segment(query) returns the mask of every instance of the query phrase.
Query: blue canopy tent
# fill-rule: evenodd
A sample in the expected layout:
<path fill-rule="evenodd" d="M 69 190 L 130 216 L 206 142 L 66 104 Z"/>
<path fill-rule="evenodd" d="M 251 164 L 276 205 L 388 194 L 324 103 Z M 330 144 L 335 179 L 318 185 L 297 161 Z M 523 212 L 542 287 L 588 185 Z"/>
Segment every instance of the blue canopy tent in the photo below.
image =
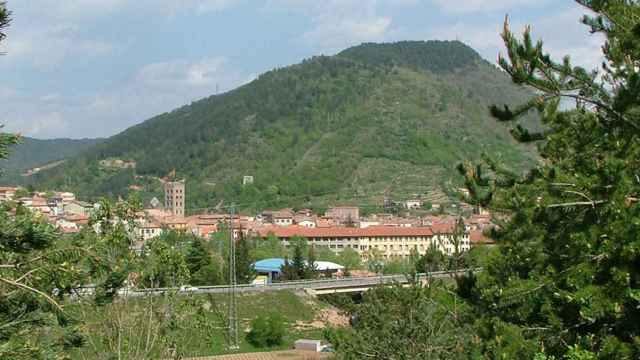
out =
<path fill-rule="evenodd" d="M 266 274 L 268 277 L 268 281 L 270 284 L 273 280 L 278 278 L 281 274 L 281 269 L 285 262 L 283 258 L 269 258 L 258 261 L 254 263 L 254 267 L 255 271 L 259 274 Z"/>
<path fill-rule="evenodd" d="M 268 277 L 268 282 L 271 283 L 274 279 L 278 279 L 280 277 L 285 260 L 281 258 L 269 258 L 258 261 L 253 264 L 255 270 L 258 274 L 267 275 Z M 314 262 L 316 270 L 326 274 L 328 276 L 333 273 L 344 270 L 343 266 L 331 262 L 323 261 Z"/>

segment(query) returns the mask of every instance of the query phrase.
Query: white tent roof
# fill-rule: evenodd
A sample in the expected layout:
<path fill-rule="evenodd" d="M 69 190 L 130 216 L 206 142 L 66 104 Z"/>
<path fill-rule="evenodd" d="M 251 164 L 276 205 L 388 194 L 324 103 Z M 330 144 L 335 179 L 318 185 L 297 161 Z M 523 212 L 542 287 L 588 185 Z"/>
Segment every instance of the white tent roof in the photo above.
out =
<path fill-rule="evenodd" d="M 343 270 L 344 266 L 331 262 L 325 261 L 315 261 L 314 264 L 316 265 L 316 269 L 320 271 L 335 270 Z"/>

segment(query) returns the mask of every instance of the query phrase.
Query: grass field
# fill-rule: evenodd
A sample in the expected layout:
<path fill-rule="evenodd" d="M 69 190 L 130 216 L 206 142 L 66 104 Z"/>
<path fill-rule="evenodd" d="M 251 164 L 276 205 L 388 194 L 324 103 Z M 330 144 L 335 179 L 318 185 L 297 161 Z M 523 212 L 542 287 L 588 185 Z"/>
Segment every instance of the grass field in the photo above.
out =
<path fill-rule="evenodd" d="M 101 307 L 90 304 L 72 304 L 67 307 L 77 318 L 83 320 L 82 332 L 87 342 L 83 347 L 73 352 L 72 359 L 119 359 L 170 358 L 175 354 L 179 354 L 183 357 L 200 357 L 231 353 L 227 350 L 227 330 L 225 326 L 227 315 L 227 295 L 203 295 L 175 296 L 123 300 Z M 238 295 L 237 305 L 239 322 L 238 336 L 240 349 L 234 352 L 241 353 L 291 349 L 295 340 L 302 338 L 322 339 L 322 328 L 328 323 L 322 319 L 324 314 L 331 311 L 330 306 L 308 296 L 285 291 Z M 271 348 L 257 348 L 246 342 L 245 335 L 250 329 L 250 322 L 259 315 L 276 313 L 282 316 L 286 323 L 287 330 L 282 345 Z"/>

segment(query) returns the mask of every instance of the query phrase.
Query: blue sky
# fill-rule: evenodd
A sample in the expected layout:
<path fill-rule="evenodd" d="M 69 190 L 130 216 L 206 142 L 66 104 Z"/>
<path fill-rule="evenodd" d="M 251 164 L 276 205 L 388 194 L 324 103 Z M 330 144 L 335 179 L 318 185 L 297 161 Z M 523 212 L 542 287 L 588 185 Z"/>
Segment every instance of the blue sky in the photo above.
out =
<path fill-rule="evenodd" d="M 40 138 L 69 137 L 73 138 L 110 136 L 153 116 L 214 93 L 226 91 L 250 81 L 263 71 L 296 63 L 307 57 L 322 54 L 331 55 L 347 47 L 370 41 L 378 42 L 404 40 L 458 39 L 472 46 L 486 59 L 494 62 L 501 47 L 499 34 L 505 14 L 509 14 L 513 29 L 518 30 L 531 23 L 535 37 L 541 37 L 553 55 L 571 54 L 575 63 L 592 68 L 599 64 L 601 38 L 589 35 L 578 19 L 586 11 L 570 0 L 64 0 L 7 0 L 15 18 L 0 49 L 8 54 L 0 57 L 0 123 L 5 124 L 5 129 Z"/>

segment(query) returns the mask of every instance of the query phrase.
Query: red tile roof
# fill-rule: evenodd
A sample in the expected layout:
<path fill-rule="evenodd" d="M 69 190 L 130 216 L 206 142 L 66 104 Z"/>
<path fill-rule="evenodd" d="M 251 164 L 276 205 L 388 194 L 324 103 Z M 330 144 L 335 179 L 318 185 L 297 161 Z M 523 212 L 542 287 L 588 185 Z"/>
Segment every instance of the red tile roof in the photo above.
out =
<path fill-rule="evenodd" d="M 469 239 L 472 244 L 479 245 L 491 244 L 495 244 L 494 240 L 485 236 L 484 235 L 482 231 L 476 230 L 472 230 L 469 235 Z"/>
<path fill-rule="evenodd" d="M 434 223 L 429 227 L 432 229 L 434 233 L 445 234 L 449 234 L 454 232 L 456 225 L 455 223 Z"/>

